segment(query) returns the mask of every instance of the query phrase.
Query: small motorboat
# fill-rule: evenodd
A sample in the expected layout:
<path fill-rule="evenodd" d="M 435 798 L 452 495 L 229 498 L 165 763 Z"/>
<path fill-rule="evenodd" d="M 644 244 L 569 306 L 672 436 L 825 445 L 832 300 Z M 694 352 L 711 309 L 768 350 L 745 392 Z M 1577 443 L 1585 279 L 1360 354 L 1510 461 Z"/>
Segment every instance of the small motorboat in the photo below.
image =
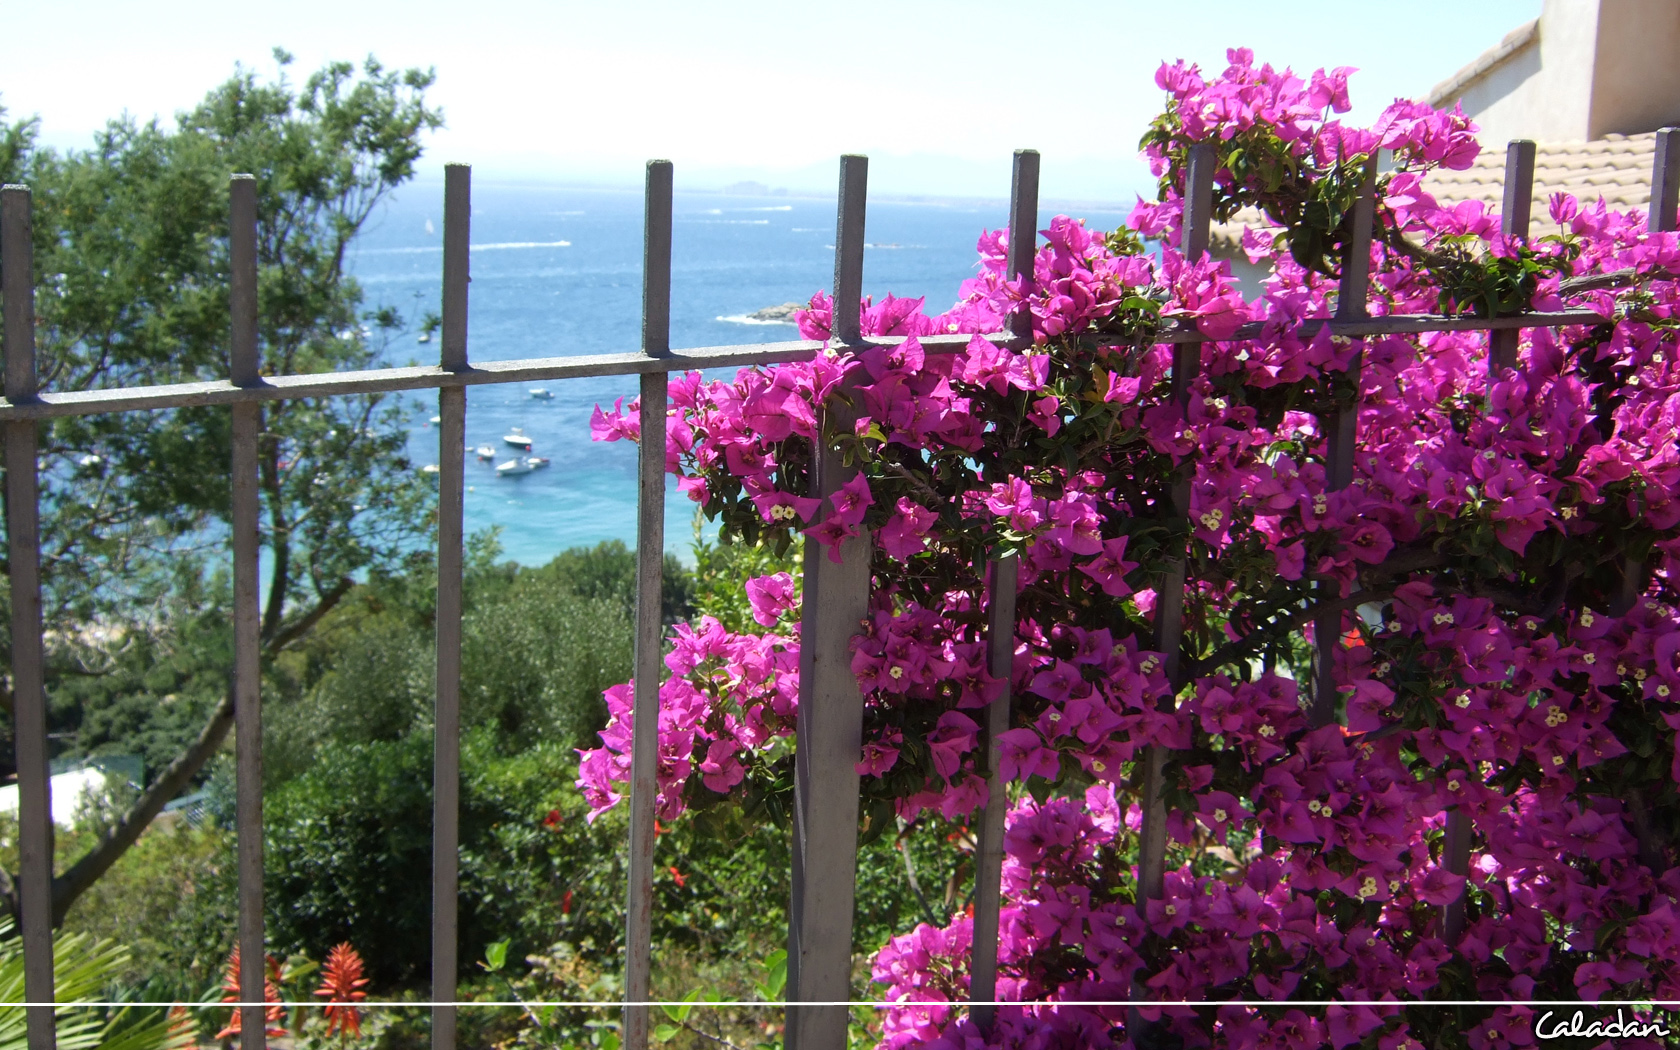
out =
<path fill-rule="evenodd" d="M 441 468 L 438 464 L 426 464 L 420 468 L 422 473 L 429 474 L 436 474 L 440 472 Z"/>
<path fill-rule="evenodd" d="M 532 447 L 532 439 L 518 427 L 513 427 L 508 434 L 504 435 L 503 440 L 506 444 L 530 451 Z"/>
<path fill-rule="evenodd" d="M 421 332 L 417 338 L 417 342 L 423 344 L 429 343 L 432 337 L 430 332 Z"/>
<path fill-rule="evenodd" d="M 498 464 L 495 469 L 498 476 L 516 476 L 530 473 L 533 469 L 530 459 L 526 457 L 520 457 Z"/>
<path fill-rule="evenodd" d="M 478 458 L 486 461 L 493 460 L 496 454 L 495 448 L 490 443 L 484 443 L 477 446 L 475 451 Z"/>
<path fill-rule="evenodd" d="M 553 399 L 555 395 L 551 391 L 546 388 L 540 387 L 533 387 L 528 390 L 529 397 L 533 399 L 544 400 L 549 400 Z"/>
<path fill-rule="evenodd" d="M 439 425 L 441 422 L 441 415 L 435 415 L 429 418 L 429 423 L 432 425 Z"/>
<path fill-rule="evenodd" d="M 532 456 L 530 457 L 524 457 L 527 464 L 534 469 L 547 467 L 550 463 L 550 459 L 545 457 Z"/>

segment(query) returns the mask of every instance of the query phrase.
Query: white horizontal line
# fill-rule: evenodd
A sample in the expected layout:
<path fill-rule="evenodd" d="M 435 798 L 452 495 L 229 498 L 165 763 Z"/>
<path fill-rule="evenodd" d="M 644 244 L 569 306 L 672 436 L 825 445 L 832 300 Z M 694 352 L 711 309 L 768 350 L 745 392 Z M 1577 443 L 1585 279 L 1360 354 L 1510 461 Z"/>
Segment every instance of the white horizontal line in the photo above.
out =
<path fill-rule="evenodd" d="M 1502 1000 L 1278 1000 L 1163 1001 L 1159 1000 L 992 1001 L 988 1002 L 903 1000 L 813 1001 L 778 1002 L 750 1001 L 589 1001 L 547 1000 L 420 1002 L 363 1001 L 346 1004 L 318 999 L 259 1003 L 148 1001 L 78 1001 L 49 1004 L 33 1002 L 4 1005 L 36 1007 L 52 1005 L 58 1008 L 139 1006 L 144 1007 L 186 1007 L 199 1010 L 238 1007 L 317 1007 L 329 1005 L 350 1005 L 362 1008 L 507 1007 L 562 1007 L 616 1009 L 628 1006 L 655 1007 L 738 1007 L 783 1008 L 790 1005 L 813 1007 L 846 1007 L 888 1009 L 985 1006 L 1008 1007 L 1129 1007 L 1152 1008 L 1183 1007 L 1210 1009 L 1230 1006 L 1275 1009 L 1331 1006 L 1389 1008 L 1488 1006 L 1571 1006 L 1586 1009 L 1617 1007 L 1680 1010 L 1680 1002 L 1668 1004 L 1647 1000 Z"/>

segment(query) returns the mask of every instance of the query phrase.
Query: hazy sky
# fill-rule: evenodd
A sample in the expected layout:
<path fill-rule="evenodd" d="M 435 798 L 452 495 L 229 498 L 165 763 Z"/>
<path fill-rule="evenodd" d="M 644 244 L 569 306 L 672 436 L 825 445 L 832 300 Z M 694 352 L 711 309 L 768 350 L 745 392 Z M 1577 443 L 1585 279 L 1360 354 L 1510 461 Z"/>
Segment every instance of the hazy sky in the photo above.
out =
<path fill-rule="evenodd" d="M 677 165 L 678 186 L 710 187 L 746 177 L 799 189 L 831 187 L 838 153 L 870 153 L 872 190 L 889 193 L 1005 196 L 1011 149 L 1028 146 L 1043 151 L 1044 197 L 1115 200 L 1146 184 L 1135 143 L 1162 100 L 1152 76 L 1161 59 L 1187 58 L 1220 69 L 1226 46 L 1252 46 L 1261 59 L 1307 72 L 1320 66 L 1354 65 L 1354 116 L 1368 119 L 1397 95 L 1417 97 L 1539 11 L 1540 0 L 1410 0 L 1402 17 L 1388 3 L 1210 0 L 1021 3 L 1017 0 L 857 0 L 826 4 L 714 0 L 612 2 L 288 0 L 252 3 L 199 0 L 9 0 L 0 7 L 0 102 L 13 116 L 39 114 L 47 143 L 84 147 L 93 131 L 118 113 L 169 119 L 231 73 L 237 62 L 271 75 L 276 44 L 297 55 L 291 76 L 299 80 L 323 61 L 377 55 L 387 66 L 435 66 L 434 98 L 449 125 L 430 140 L 422 177 L 435 176 L 446 159 L 472 162 L 478 179 L 634 184 L 647 157 L 670 157 Z"/>

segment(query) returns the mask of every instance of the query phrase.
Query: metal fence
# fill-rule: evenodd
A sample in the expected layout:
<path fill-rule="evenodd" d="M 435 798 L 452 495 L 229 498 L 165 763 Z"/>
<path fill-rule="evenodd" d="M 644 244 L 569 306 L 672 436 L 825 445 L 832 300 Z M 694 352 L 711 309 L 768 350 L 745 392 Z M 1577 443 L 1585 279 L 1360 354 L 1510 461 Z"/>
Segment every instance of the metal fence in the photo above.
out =
<path fill-rule="evenodd" d="M 30 193 L 24 185 L 0 191 L 0 282 L 3 286 L 5 490 L 11 587 L 16 758 L 20 788 L 20 903 L 30 1050 L 53 1049 L 52 852 L 40 598 L 37 445 L 38 421 L 66 416 L 209 405 L 230 405 L 234 590 L 239 948 L 244 961 L 264 959 L 257 479 L 258 404 L 270 400 L 437 388 L 440 399 L 432 932 L 432 1046 L 452 1050 L 456 1044 L 457 892 L 465 387 L 635 373 L 641 377 L 634 710 L 623 1046 L 645 1050 L 649 1032 L 652 890 L 668 375 L 671 371 L 809 360 L 825 344 L 803 341 L 673 350 L 669 345 L 672 165 L 653 160 L 646 175 L 642 341 L 640 352 L 473 363 L 468 358 L 470 168 L 446 167 L 441 356 L 439 365 L 324 374 L 263 376 L 257 337 L 256 180 L 245 174 L 231 178 L 229 380 L 55 393 L 38 391 L 35 368 Z M 839 1050 L 847 1045 L 863 698 L 851 670 L 849 643 L 866 611 L 871 577 L 872 540 L 865 532 L 843 543 L 837 563 L 808 544 L 804 566 L 786 1023 L 788 1050 Z M 1365 303 L 1375 167 L 1366 179 L 1335 317 L 1302 323 L 1306 336 L 1325 326 L 1343 338 L 1486 328 L 1495 362 L 1514 364 L 1518 329 L 1601 322 L 1594 312 L 1570 311 L 1488 319 L 1411 315 L 1369 316 Z M 971 990 L 975 1020 L 989 1027 L 994 1008 L 1005 795 L 997 774 L 997 737 L 1010 723 L 1007 688 L 987 712 L 989 800 L 979 825 Z M 898 340 L 861 338 L 860 317 L 868 159 L 841 157 L 835 245 L 833 342 L 845 348 Z M 1036 240 L 1039 155 L 1025 149 L 1015 153 L 1010 208 L 1010 276 L 1030 272 Z M 1146 751 L 1139 885 L 1145 898 L 1161 896 L 1167 814 L 1159 797 L 1165 753 Z M 1007 680 L 1014 644 L 1015 560 L 1001 557 L 989 566 L 994 603 L 988 618 L 990 671 Z M 1192 259 L 1207 251 L 1214 161 L 1211 148 L 1197 147 L 1190 158 L 1183 246 Z M 1185 679 L 1180 659 L 1185 561 L 1181 554 L 1161 580 L 1155 641 L 1175 682 Z M 1659 134 L 1649 213 L 1652 229 L 1675 229 L 1680 140 L 1667 128 Z M 1504 231 L 1526 234 L 1532 194 L 1534 144 L 1516 141 L 1507 152 Z M 242 1050 L 264 1048 L 264 966 L 241 967 Z M 1202 335 L 1179 323 L 1158 336 L 1175 347 L 1171 389 L 1182 405 L 1199 366 Z M 1350 483 L 1357 412 L 1346 409 L 1326 422 L 1330 486 Z M 1312 715 L 1319 725 L 1335 717 L 1328 654 L 1341 630 L 1339 608 L 1317 630 L 1321 666 Z M 816 459 L 812 496 L 831 495 L 855 473 L 827 442 Z M 1447 866 L 1461 875 L 1468 869 L 1470 823 L 1455 811 L 1449 824 Z M 928 352 L 954 352 L 969 344 L 967 335 L 923 337 Z M 1012 332 L 987 338 L 1019 348 L 1031 341 L 1026 317 L 1017 316 Z M 1174 489 L 1172 513 L 1187 514 L 1188 477 Z M 831 407 L 822 425 L 829 434 L 848 423 Z M 1462 927 L 1463 903 L 1448 909 L 1448 929 Z M 1259 338 L 1262 326 L 1250 323 L 1232 338 Z"/>

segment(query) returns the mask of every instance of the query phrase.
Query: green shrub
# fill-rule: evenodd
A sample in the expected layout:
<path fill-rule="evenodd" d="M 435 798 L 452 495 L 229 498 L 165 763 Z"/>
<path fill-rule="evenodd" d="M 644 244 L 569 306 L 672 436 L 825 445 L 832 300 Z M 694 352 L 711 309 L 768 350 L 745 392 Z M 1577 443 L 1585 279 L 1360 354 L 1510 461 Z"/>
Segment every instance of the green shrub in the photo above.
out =
<path fill-rule="evenodd" d="M 401 740 L 325 746 L 312 769 L 270 795 L 266 811 L 266 901 L 271 941 L 278 951 L 299 951 L 318 959 L 337 942 L 349 939 L 363 955 L 374 987 L 388 989 L 425 982 L 429 973 L 432 834 L 432 745 L 428 735 L 414 734 Z M 465 965 L 494 940 L 514 938 L 517 958 L 563 939 L 609 956 L 622 938 L 624 873 L 620 857 L 625 839 L 622 820 L 605 819 L 592 826 L 583 819 L 586 808 L 572 786 L 576 758 L 563 746 L 544 743 L 512 757 L 503 756 L 494 734 L 480 729 L 463 740 L 460 872 L 460 952 Z"/>
<path fill-rule="evenodd" d="M 517 751 L 536 741 L 556 742 L 569 747 L 589 746 L 606 720 L 601 691 L 627 678 L 631 670 L 632 622 L 617 600 L 581 597 L 534 573 L 522 573 L 506 593 L 495 601 L 476 603 L 463 622 L 461 703 L 463 726 L 496 728 L 507 751 Z"/>
<path fill-rule="evenodd" d="M 154 824 L 70 909 L 62 931 L 122 941 L 128 956 L 114 977 L 123 986 L 140 990 L 146 1000 L 196 1000 L 214 983 L 233 941 L 236 922 L 234 836 L 210 824 L 198 829 L 174 821 Z M 90 843 L 79 841 L 59 848 L 62 855 L 79 855 Z M 59 832 L 58 839 L 79 840 L 86 834 Z"/>
<path fill-rule="evenodd" d="M 319 959 L 335 944 L 348 939 L 363 953 L 369 978 L 379 988 L 425 979 L 430 952 L 432 744 L 429 737 L 415 734 L 400 740 L 325 744 L 310 770 L 270 793 L 265 806 L 265 904 L 271 945 L 280 952 L 299 950 Z"/>

